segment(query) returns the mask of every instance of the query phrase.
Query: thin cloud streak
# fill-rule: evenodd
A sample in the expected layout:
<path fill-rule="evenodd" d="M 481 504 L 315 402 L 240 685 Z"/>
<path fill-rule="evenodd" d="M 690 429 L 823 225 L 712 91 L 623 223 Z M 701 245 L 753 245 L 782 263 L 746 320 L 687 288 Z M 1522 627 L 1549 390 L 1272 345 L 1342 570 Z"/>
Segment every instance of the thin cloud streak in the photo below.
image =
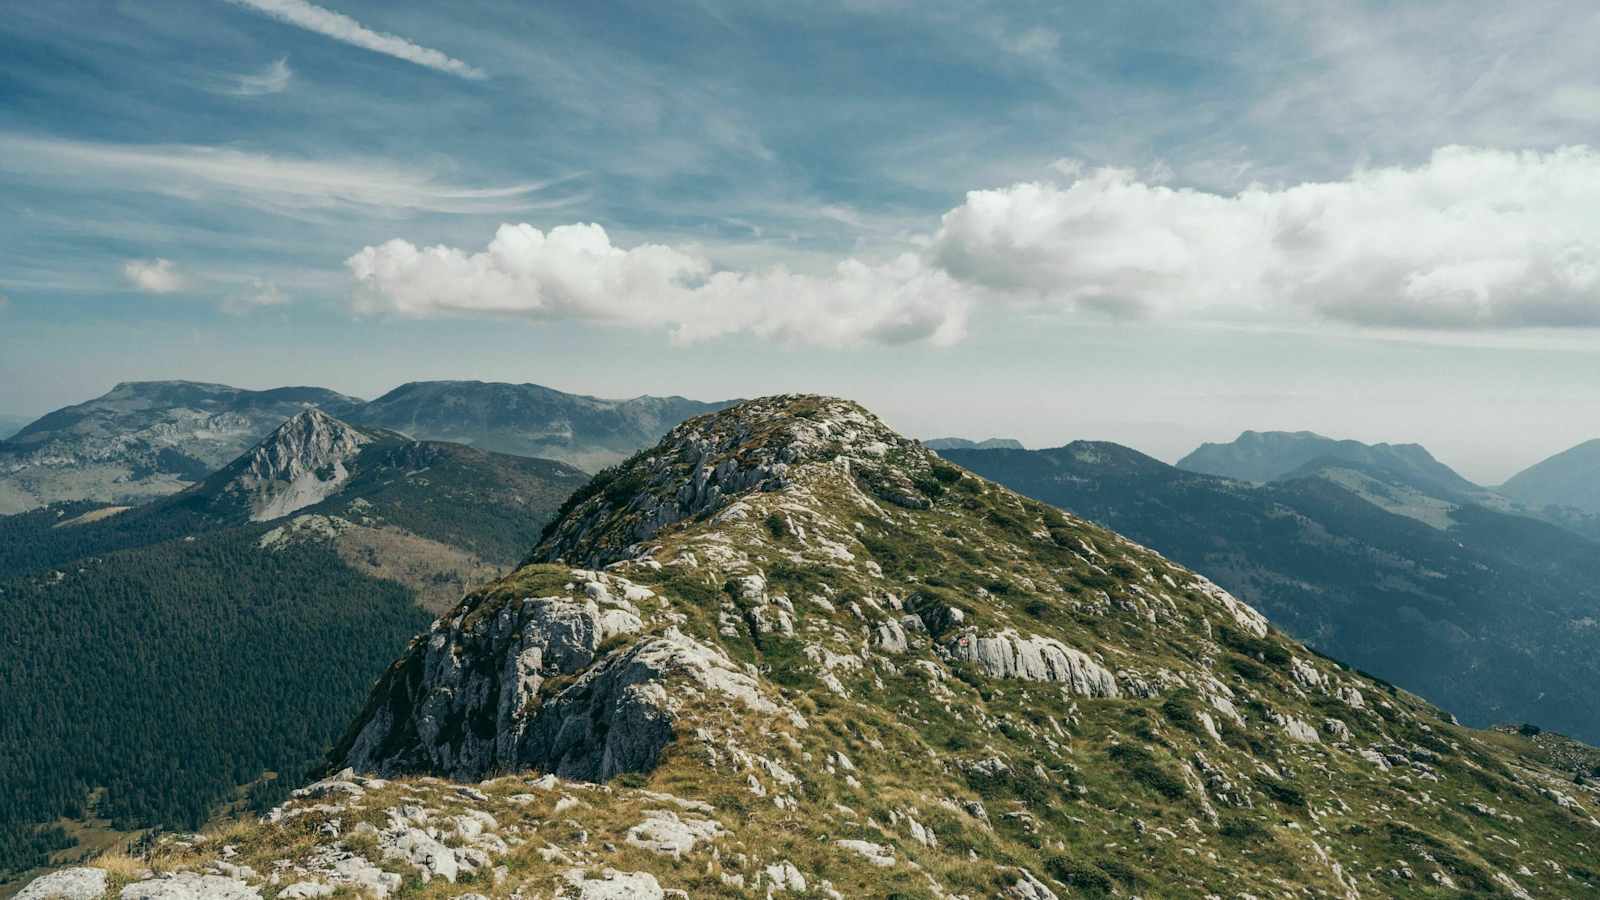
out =
<path fill-rule="evenodd" d="M 482 188 L 440 183 L 428 172 L 404 168 L 382 160 L 348 160 L 334 161 L 291 159 L 214 146 L 104 144 L 0 134 L 0 171 L 9 170 L 34 176 L 59 175 L 80 184 L 95 173 L 114 177 L 112 187 L 196 198 L 210 189 L 225 188 L 235 198 L 244 195 L 280 212 L 343 205 L 458 214 L 494 214 L 563 207 L 582 200 L 581 195 L 532 200 L 530 196 L 581 176 L 569 175 L 541 181 Z"/>
<path fill-rule="evenodd" d="M 282 22 L 358 47 L 467 79 L 480 80 L 489 77 L 483 70 L 433 49 L 421 46 L 405 38 L 368 29 L 353 18 L 302 0 L 231 0 L 234 4 L 258 11 Z"/>

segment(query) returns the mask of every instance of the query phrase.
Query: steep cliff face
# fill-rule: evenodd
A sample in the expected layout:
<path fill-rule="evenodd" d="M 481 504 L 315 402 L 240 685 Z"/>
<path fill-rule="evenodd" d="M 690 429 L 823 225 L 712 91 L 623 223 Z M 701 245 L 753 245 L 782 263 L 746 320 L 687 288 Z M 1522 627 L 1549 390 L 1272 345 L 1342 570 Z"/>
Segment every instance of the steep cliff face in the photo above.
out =
<path fill-rule="evenodd" d="M 269 521 L 316 504 L 335 494 L 350 477 L 349 465 L 364 447 L 380 437 L 360 431 L 313 408 L 290 417 L 271 435 L 212 479 L 211 489 L 248 507 L 250 521 Z"/>
<path fill-rule="evenodd" d="M 892 432 L 859 406 L 827 397 L 787 396 L 757 400 L 687 422 L 574 497 L 519 571 L 465 598 L 392 665 L 333 756 L 330 776 L 235 840 L 239 883 L 303 895 L 346 884 L 385 894 L 388 877 L 425 879 L 421 894 L 568 897 L 780 895 L 1045 898 L 1083 894 L 1158 896 L 1430 896 L 1438 892 L 1567 896 L 1597 889 L 1584 845 L 1600 838 L 1593 788 L 1518 750 L 1518 736 L 1466 730 L 1423 701 L 1308 651 L 1214 584 L 1117 535 L 983 481 Z M 158 850 L 162 867 L 227 876 L 213 843 Z"/>

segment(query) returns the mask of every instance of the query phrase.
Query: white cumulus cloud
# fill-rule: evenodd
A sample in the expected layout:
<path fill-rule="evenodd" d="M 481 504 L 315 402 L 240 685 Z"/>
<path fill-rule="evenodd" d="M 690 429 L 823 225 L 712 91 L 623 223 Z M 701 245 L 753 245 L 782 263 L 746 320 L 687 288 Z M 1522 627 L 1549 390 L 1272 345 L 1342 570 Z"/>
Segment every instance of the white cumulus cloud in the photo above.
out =
<path fill-rule="evenodd" d="M 368 29 L 353 18 L 302 0 L 232 0 L 235 4 L 257 10 L 281 21 L 354 46 L 469 79 L 481 79 L 487 77 L 482 70 L 433 49 L 421 46 L 405 38 Z"/>
<path fill-rule="evenodd" d="M 930 248 L 930 264 L 961 280 L 1007 294 L 1127 315 L 1320 317 L 1364 325 L 1430 329 L 1600 325 L 1600 153 L 1582 146 L 1541 153 L 1445 147 L 1420 166 L 1361 169 L 1343 181 L 1250 188 L 1228 196 L 1153 184 L 1124 169 L 1061 170 L 1071 181 L 1027 183 L 969 193 L 962 205 L 944 215 Z"/>
<path fill-rule="evenodd" d="M 546 232 L 527 224 L 501 226 L 485 251 L 471 253 L 447 246 L 419 247 L 400 239 L 362 249 L 345 263 L 357 281 L 356 309 L 416 316 L 444 313 L 502 314 L 544 319 L 572 319 L 669 328 L 676 340 L 693 341 L 737 332 L 833 346 L 862 342 L 951 344 L 963 337 L 972 293 L 942 272 L 928 269 L 918 257 L 909 254 L 878 264 L 848 258 L 823 275 L 802 274 L 778 266 L 755 272 L 718 270 L 702 255 L 657 243 L 625 248 L 614 245 L 603 228 L 593 224 L 564 225 Z"/>
<path fill-rule="evenodd" d="M 181 290 L 186 286 L 187 280 L 177 269 L 173 262 L 163 257 L 151 260 L 128 260 L 123 267 L 123 274 L 127 281 L 139 290 L 147 293 L 160 294 L 174 293 Z"/>
<path fill-rule="evenodd" d="M 346 261 L 357 282 L 357 309 L 406 315 L 493 314 L 667 327 L 681 341 L 739 332 L 840 346 L 861 342 L 951 344 L 963 338 L 970 312 L 981 307 L 1059 307 L 1125 318 L 1147 317 L 1297 325 L 1320 320 L 1358 326 L 1435 331 L 1600 325 L 1600 154 L 1582 146 L 1541 153 L 1445 147 L 1417 166 L 1360 169 L 1344 180 L 1247 189 L 1233 195 L 1170 187 L 1160 166 L 1150 174 L 1062 161 L 1053 167 L 1055 179 L 971 192 L 932 229 L 906 241 L 918 250 L 878 261 L 846 257 L 825 274 L 802 274 L 782 268 L 720 269 L 693 250 L 657 244 L 620 248 L 599 225 L 565 225 L 544 232 L 530 225 L 503 225 L 484 251 L 416 246 L 401 239 L 365 248 Z"/>

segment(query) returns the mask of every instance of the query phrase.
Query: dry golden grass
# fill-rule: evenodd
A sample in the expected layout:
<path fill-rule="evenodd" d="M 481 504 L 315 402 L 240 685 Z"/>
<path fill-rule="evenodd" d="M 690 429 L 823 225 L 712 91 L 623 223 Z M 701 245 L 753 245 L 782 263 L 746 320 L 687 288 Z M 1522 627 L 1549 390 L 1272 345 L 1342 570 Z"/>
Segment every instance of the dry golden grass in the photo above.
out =
<path fill-rule="evenodd" d="M 130 853 L 125 849 L 115 849 L 99 855 L 89 865 L 107 871 L 109 877 L 115 881 L 133 881 L 143 877 L 152 869 L 148 861 Z"/>

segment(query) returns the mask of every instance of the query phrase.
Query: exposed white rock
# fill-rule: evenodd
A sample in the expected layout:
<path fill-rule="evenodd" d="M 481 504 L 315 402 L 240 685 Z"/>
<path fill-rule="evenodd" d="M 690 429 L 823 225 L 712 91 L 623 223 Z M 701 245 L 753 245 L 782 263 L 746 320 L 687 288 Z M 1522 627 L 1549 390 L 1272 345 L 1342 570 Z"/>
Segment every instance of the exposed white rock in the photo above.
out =
<path fill-rule="evenodd" d="M 644 813 L 645 819 L 628 830 L 625 839 L 628 844 L 662 854 L 679 857 L 691 851 L 698 842 L 714 838 L 721 830 L 720 825 L 713 820 L 689 818 L 681 818 L 674 812 L 667 810 L 649 810 Z"/>
<path fill-rule="evenodd" d="M 1001 892 L 1001 896 L 1010 900 L 1057 900 L 1057 895 L 1025 869 L 1013 869 L 1017 879 Z"/>
<path fill-rule="evenodd" d="M 880 867 L 892 867 L 897 863 L 893 851 L 889 848 L 879 844 L 857 839 L 841 839 L 834 841 L 835 845 L 858 854 L 864 858 L 872 865 Z"/>
<path fill-rule="evenodd" d="M 73 867 L 52 872 L 35 879 L 14 896 L 14 900 L 97 900 L 105 894 L 107 883 L 107 873 L 103 869 L 88 867 Z"/>
<path fill-rule="evenodd" d="M 1291 674 L 1294 680 L 1301 686 L 1308 689 L 1325 690 L 1327 685 L 1327 680 L 1325 676 L 1309 663 L 1298 657 L 1291 657 Z"/>
<path fill-rule="evenodd" d="M 1049 637 L 1024 636 L 1009 628 L 991 636 L 982 636 L 970 628 L 946 641 L 944 649 L 953 659 L 971 661 L 986 674 L 992 677 L 1054 682 L 1064 684 L 1072 693 L 1088 697 L 1118 697 L 1120 692 L 1114 675 L 1086 654 Z"/>
<path fill-rule="evenodd" d="M 874 643 L 886 653 L 903 654 L 909 649 L 907 635 L 901 623 L 893 620 L 887 620 L 877 624 L 874 633 Z"/>
<path fill-rule="evenodd" d="M 261 896 L 259 889 L 236 879 L 214 875 L 206 875 L 184 872 L 158 878 L 140 881 L 126 886 L 120 893 L 121 900 L 260 900 Z"/>
<path fill-rule="evenodd" d="M 595 877 L 590 877 L 583 869 L 570 869 L 564 874 L 569 889 L 561 895 L 572 900 L 663 900 L 665 893 L 653 875 L 643 872 L 621 872 L 607 868 Z"/>
<path fill-rule="evenodd" d="M 455 852 L 423 829 L 397 824 L 387 831 L 381 844 L 385 859 L 395 858 L 408 863 L 418 871 L 425 883 L 435 877 L 439 877 L 451 883 L 455 882 L 460 871 L 460 864 Z"/>
<path fill-rule="evenodd" d="M 1206 578 L 1195 575 L 1194 588 L 1220 605 L 1235 623 L 1257 638 L 1264 638 L 1268 634 L 1269 626 L 1266 618 L 1253 608 L 1239 600 Z"/>
<path fill-rule="evenodd" d="M 766 866 L 764 871 L 771 886 L 776 890 L 800 893 L 806 892 L 808 885 L 803 875 L 793 863 L 786 860 Z"/>
<path fill-rule="evenodd" d="M 1280 725 L 1287 736 L 1292 740 L 1302 743 L 1317 743 L 1321 740 L 1315 727 L 1303 720 L 1291 715 L 1274 713 L 1272 717 L 1275 722 Z"/>
<path fill-rule="evenodd" d="M 351 475 L 347 465 L 373 438 L 315 409 L 308 409 L 289 419 L 247 455 L 225 470 L 231 476 L 223 489 L 224 493 L 238 495 L 249 505 L 251 521 L 269 521 L 318 503 L 336 493 Z"/>

